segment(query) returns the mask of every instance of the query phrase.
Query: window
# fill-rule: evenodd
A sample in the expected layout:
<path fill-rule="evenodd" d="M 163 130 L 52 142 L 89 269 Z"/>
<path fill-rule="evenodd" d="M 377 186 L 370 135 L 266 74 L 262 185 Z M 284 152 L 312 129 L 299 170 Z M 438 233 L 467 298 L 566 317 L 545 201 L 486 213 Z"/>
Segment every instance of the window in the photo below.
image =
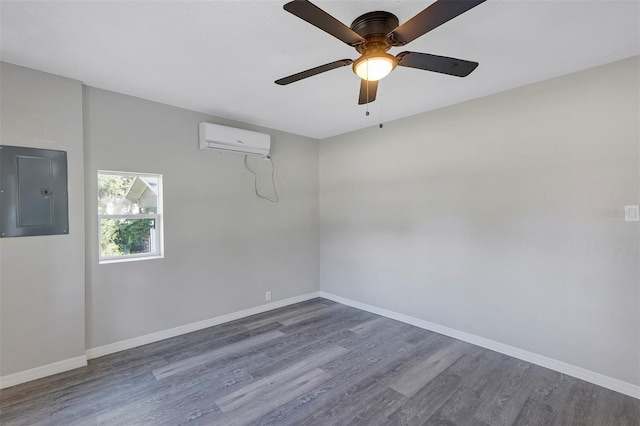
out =
<path fill-rule="evenodd" d="M 163 244 L 162 239 L 162 175 L 151 174 L 104 171 L 98 171 L 98 211 L 99 233 L 99 259 L 100 263 L 158 258 L 162 257 Z"/>

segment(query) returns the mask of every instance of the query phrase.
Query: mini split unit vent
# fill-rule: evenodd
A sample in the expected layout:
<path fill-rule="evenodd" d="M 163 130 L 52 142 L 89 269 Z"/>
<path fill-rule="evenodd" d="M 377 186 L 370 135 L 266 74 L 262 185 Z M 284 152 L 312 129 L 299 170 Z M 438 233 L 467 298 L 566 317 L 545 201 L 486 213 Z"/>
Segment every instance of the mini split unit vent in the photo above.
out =
<path fill-rule="evenodd" d="M 200 136 L 199 143 L 200 150 L 211 150 L 224 151 L 264 157 L 268 156 L 270 151 L 270 135 L 251 131 L 202 122 L 199 126 L 199 132 Z"/>

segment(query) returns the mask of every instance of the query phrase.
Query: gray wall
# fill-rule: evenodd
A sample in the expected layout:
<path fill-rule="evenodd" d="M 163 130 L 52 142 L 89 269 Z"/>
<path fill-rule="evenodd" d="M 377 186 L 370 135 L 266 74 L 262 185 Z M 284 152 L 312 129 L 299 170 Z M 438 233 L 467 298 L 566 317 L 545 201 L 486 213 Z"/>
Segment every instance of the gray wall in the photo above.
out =
<path fill-rule="evenodd" d="M 226 314 L 265 303 L 265 291 L 270 290 L 274 301 L 317 291 L 319 287 L 318 144 L 316 140 L 213 118 L 202 114 L 93 88 L 84 88 L 85 140 L 86 223 L 87 315 L 87 348 L 92 348 Z M 96 172 L 100 170 L 163 173 L 165 226 L 165 259 L 98 265 Z M 280 203 L 273 204 L 254 196 L 253 175 L 244 168 L 242 155 L 198 151 L 198 124 L 201 120 L 271 133 Z M 262 191 L 270 195 L 270 165 L 265 159 L 249 158 L 251 167 L 260 170 Z"/>
<path fill-rule="evenodd" d="M 93 88 L 83 88 L 79 82 L 3 63 L 0 70 L 2 144 L 67 150 L 69 159 L 70 235 L 0 239 L 1 376 L 83 355 L 84 350 L 260 305 L 269 289 L 275 301 L 315 291 L 319 284 L 324 291 L 420 318 L 547 356 L 635 384 L 639 384 L 639 226 L 616 217 L 624 205 L 640 203 L 638 57 L 425 114 L 323 141 L 320 145 L 320 179 L 318 183 L 318 145 L 316 140 L 244 125 Z M 100 169 L 163 173 L 165 203 L 165 259 L 97 265 L 96 171 Z M 281 203 L 272 204 L 254 197 L 252 175 L 243 168 L 242 156 L 198 151 L 197 123 L 203 120 L 272 133 Z M 250 159 L 263 175 L 269 171 L 268 162 Z"/>
<path fill-rule="evenodd" d="M 69 235 L 40 236 L 0 239 L 0 298 L 2 302 L 0 313 L 0 375 L 7 375 L 75 357 L 85 356 L 84 281 L 84 192 L 82 108 L 82 86 L 80 82 L 0 62 L 1 120 L 1 144 L 67 151 L 68 162 L 69 216 Z"/>
<path fill-rule="evenodd" d="M 626 204 L 640 204 L 639 167 L 639 69 L 637 57 L 394 122 L 321 141 L 320 150 L 321 290 L 419 318 L 546 356 L 631 383 L 640 385 L 639 224 L 616 216 Z"/>

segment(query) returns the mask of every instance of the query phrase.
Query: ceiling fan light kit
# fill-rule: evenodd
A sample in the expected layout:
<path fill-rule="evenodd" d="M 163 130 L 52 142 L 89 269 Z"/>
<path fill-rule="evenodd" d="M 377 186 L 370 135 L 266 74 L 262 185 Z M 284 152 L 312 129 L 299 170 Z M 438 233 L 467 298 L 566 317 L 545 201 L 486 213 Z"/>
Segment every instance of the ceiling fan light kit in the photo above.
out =
<path fill-rule="evenodd" d="M 398 61 L 395 57 L 385 52 L 381 52 L 379 53 L 373 53 L 369 55 L 364 55 L 354 62 L 353 66 L 353 70 L 361 79 L 369 81 L 378 81 L 388 75 L 396 66 Z"/>
<path fill-rule="evenodd" d="M 392 72 L 397 66 L 401 66 L 436 72 L 465 78 L 477 67 L 479 63 L 458 59 L 416 52 L 403 51 L 395 57 L 387 52 L 391 47 L 403 46 L 461 14 L 482 3 L 487 0 L 439 0 L 432 4 L 402 25 L 394 14 L 383 11 L 370 12 L 360 16 L 348 27 L 312 3 L 307 0 L 294 0 L 284 5 L 285 10 L 302 19 L 353 47 L 362 55 L 357 60 L 343 59 L 300 72 L 275 81 L 278 85 L 286 85 L 321 73 L 352 64 L 352 69 L 361 79 L 359 105 L 375 101 L 378 81 Z"/>

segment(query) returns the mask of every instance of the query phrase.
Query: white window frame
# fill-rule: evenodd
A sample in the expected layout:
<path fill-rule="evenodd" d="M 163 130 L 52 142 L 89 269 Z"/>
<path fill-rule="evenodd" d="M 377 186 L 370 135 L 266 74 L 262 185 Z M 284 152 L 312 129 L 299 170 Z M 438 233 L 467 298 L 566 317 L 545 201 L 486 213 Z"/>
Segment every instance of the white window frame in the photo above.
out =
<path fill-rule="evenodd" d="M 164 258 L 164 241 L 163 218 L 163 175 L 156 173 L 149 173 L 118 171 L 98 170 L 95 176 L 102 175 L 109 175 L 150 177 L 157 178 L 158 182 L 157 207 L 157 213 L 151 214 L 117 214 L 113 215 L 105 214 L 98 214 L 98 221 L 97 225 L 98 235 L 98 250 L 99 264 L 116 263 Z M 102 242 L 101 221 L 104 219 L 155 219 L 155 227 L 150 236 L 150 244 L 154 250 L 148 253 L 131 254 L 125 255 L 102 257 Z"/>

